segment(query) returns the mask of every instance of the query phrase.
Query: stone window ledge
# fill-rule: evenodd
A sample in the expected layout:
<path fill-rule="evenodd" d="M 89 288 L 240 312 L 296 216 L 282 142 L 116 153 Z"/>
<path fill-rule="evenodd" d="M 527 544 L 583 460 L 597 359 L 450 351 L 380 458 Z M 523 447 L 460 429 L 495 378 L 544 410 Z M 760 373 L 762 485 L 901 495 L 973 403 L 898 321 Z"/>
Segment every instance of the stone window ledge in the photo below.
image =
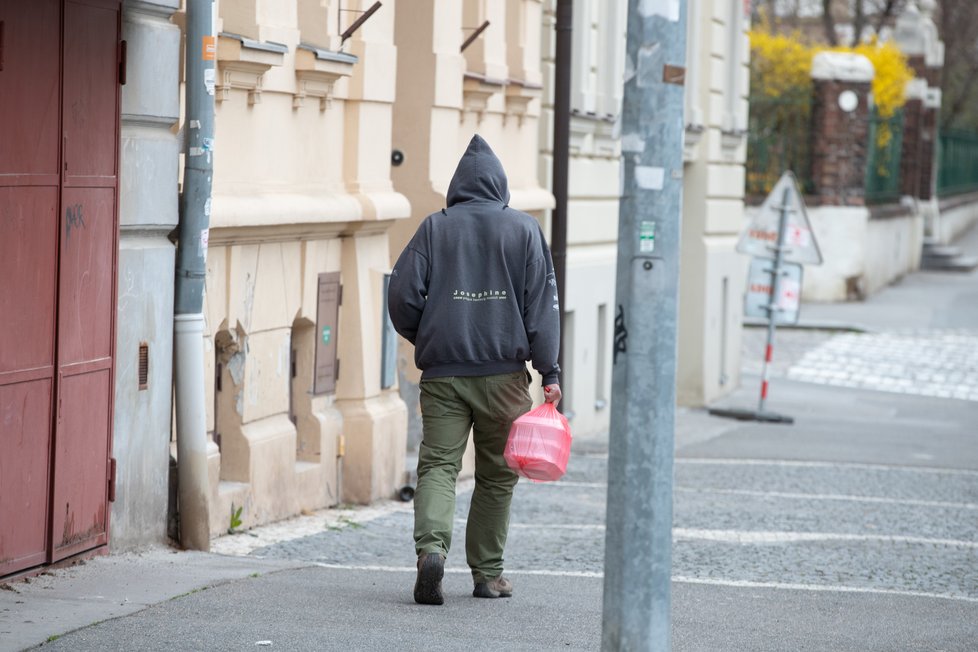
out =
<path fill-rule="evenodd" d="M 520 125 L 527 114 L 529 105 L 533 100 L 541 97 L 543 88 L 541 84 L 533 83 L 515 79 L 509 79 L 505 88 L 506 106 L 506 115 L 516 117 Z"/>
<path fill-rule="evenodd" d="M 620 147 L 615 132 L 615 117 L 609 116 L 598 116 L 592 113 L 582 113 L 572 110 L 570 122 L 570 140 L 569 144 L 571 153 L 575 155 L 603 158 L 617 158 L 620 154 Z"/>
<path fill-rule="evenodd" d="M 306 97 L 318 98 L 320 111 L 326 111 L 332 104 L 334 86 L 337 81 L 352 74 L 354 65 L 360 60 L 355 55 L 322 49 L 312 45 L 300 44 L 297 49 L 295 61 L 296 89 L 293 100 L 293 107 L 298 108 L 303 105 Z"/>
<path fill-rule="evenodd" d="M 493 78 L 477 73 L 465 72 L 463 82 L 463 107 L 465 111 L 477 113 L 480 121 L 487 108 L 489 100 L 493 95 L 504 91 L 507 85 L 507 80 Z"/>
<path fill-rule="evenodd" d="M 281 66 L 288 49 L 286 45 L 269 42 L 261 42 L 231 33 L 220 33 L 218 40 L 217 63 L 219 75 L 216 85 L 216 100 L 220 102 L 231 99 L 231 90 L 243 90 L 247 92 L 249 105 L 261 103 L 263 76 L 272 66 Z"/>

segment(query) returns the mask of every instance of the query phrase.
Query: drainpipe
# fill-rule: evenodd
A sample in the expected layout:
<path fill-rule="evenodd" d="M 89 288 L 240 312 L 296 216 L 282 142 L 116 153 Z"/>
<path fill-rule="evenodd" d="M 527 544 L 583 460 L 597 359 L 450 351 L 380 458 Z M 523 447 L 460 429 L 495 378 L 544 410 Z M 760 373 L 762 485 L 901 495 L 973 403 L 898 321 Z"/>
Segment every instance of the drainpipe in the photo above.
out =
<path fill-rule="evenodd" d="M 553 192 L 555 199 L 551 228 L 551 251 L 557 285 L 560 309 L 560 332 L 561 340 L 558 364 L 564 370 L 565 296 L 567 237 L 567 218 L 569 159 L 570 109 L 573 0 L 557 0 L 556 11 L 556 21 L 553 152 Z"/>
<path fill-rule="evenodd" d="M 187 0 L 186 28 L 185 121 L 186 144 L 183 186 L 179 207 L 179 236 L 176 265 L 175 293 L 174 354 L 180 531 L 181 545 L 186 549 L 209 551 L 209 501 L 210 485 L 208 475 L 203 336 L 204 332 L 203 302 L 211 197 L 214 120 L 214 86 L 216 42 L 213 32 L 213 0 Z"/>

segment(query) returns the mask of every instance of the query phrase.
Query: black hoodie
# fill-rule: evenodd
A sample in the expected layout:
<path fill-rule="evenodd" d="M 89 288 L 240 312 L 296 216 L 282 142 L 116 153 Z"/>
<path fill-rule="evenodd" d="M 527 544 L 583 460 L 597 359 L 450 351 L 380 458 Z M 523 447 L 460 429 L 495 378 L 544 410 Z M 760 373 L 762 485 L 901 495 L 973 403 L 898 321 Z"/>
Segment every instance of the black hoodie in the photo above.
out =
<path fill-rule="evenodd" d="M 558 382 L 559 314 L 556 285 L 550 252 L 538 223 L 531 216 L 507 207 L 510 197 L 505 171 L 486 141 L 475 134 L 458 165 L 447 194 L 447 208 L 426 218 L 395 264 L 389 288 L 389 312 L 396 331 L 415 345 L 415 362 L 425 378 L 452 376 L 481 376 L 516 372 L 530 359 L 546 385 Z"/>

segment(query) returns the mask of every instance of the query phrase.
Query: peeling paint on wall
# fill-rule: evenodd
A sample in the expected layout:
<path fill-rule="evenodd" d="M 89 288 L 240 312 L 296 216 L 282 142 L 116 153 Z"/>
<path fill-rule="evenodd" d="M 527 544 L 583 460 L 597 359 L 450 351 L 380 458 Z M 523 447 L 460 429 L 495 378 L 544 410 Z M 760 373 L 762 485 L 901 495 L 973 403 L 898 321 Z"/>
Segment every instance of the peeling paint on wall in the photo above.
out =
<path fill-rule="evenodd" d="M 245 355 L 240 351 L 236 353 L 228 360 L 227 365 L 228 370 L 234 384 L 239 386 L 243 383 L 244 377 Z"/>

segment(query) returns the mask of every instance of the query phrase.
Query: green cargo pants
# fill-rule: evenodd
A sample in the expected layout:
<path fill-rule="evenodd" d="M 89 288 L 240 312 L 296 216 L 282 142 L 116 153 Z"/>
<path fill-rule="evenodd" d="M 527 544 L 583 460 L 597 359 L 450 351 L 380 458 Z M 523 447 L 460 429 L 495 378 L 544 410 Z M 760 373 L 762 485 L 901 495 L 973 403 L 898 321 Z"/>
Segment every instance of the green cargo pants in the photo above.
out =
<path fill-rule="evenodd" d="M 479 377 L 447 377 L 421 380 L 420 398 L 423 426 L 423 440 L 420 446 L 415 504 L 415 541 L 417 554 L 430 553 L 447 554 L 451 546 L 456 497 L 456 480 L 460 470 L 469 432 L 472 428 L 476 455 L 475 484 L 466 527 L 466 558 L 476 582 L 484 582 L 500 575 L 503 570 L 503 552 L 508 532 L 511 497 L 519 476 L 505 464 L 503 453 L 512 421 L 530 409 L 531 401 L 528 391 L 529 375 L 525 370 L 514 373 Z"/>

